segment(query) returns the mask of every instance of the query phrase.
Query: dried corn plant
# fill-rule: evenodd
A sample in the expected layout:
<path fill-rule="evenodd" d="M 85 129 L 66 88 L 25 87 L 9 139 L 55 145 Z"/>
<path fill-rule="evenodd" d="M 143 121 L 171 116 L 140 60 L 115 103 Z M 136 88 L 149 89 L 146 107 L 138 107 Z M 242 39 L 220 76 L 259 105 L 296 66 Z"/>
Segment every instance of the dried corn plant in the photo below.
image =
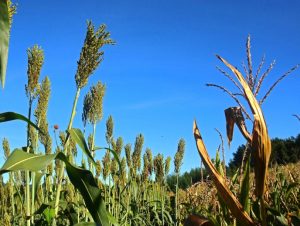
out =
<path fill-rule="evenodd" d="M 238 106 L 225 109 L 227 137 L 229 146 L 232 140 L 234 125 L 236 125 L 250 146 L 251 153 L 254 158 L 255 186 L 255 195 L 260 201 L 260 207 L 261 221 L 262 225 L 266 225 L 266 213 L 264 197 L 266 190 L 266 183 L 268 172 L 268 167 L 271 150 L 271 144 L 265 119 L 261 107 L 264 102 L 276 85 L 293 71 L 298 68 L 299 64 L 292 68 L 276 80 L 262 97 L 259 101 L 257 96 L 266 77 L 273 68 L 275 62 L 272 62 L 265 72 L 259 78 L 259 74 L 265 61 L 264 56 L 254 76 L 253 72 L 252 59 L 250 48 L 250 36 L 248 36 L 246 44 L 247 62 L 247 66 L 243 65 L 246 74 L 244 77 L 240 71 L 229 63 L 223 58 L 217 55 L 217 58 L 227 66 L 233 74 L 234 77 L 218 67 L 216 68 L 231 81 L 238 90 L 238 93 L 233 92 L 223 86 L 214 84 L 207 84 L 207 86 L 217 87 L 227 93 L 236 102 Z M 228 206 L 235 218 L 246 225 L 253 225 L 254 222 L 246 211 L 246 207 L 241 204 L 226 185 L 224 177 L 220 175 L 211 161 L 206 150 L 203 140 L 195 121 L 194 123 L 194 135 L 199 153 L 206 167 L 211 175 L 220 195 L 222 199 Z M 249 133 L 246 126 L 245 118 L 252 122 L 252 133 Z M 240 96 L 247 102 L 251 115 L 243 105 Z"/>

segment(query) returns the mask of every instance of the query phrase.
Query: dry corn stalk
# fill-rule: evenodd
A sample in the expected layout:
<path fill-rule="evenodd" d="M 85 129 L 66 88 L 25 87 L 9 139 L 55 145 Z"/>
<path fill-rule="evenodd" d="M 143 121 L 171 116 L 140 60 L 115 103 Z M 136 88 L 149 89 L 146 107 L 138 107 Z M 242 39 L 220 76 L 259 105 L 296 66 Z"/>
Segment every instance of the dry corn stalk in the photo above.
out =
<path fill-rule="evenodd" d="M 220 195 L 234 216 L 235 217 L 237 218 L 238 222 L 242 223 L 244 225 L 255 225 L 255 224 L 247 213 L 243 209 L 242 205 L 240 203 L 226 185 L 225 180 L 218 172 L 215 167 L 210 158 L 208 154 L 201 135 L 196 123 L 196 121 L 194 121 L 194 125 L 193 129 L 197 147 L 199 153 L 206 168 L 211 176 L 218 191 Z"/>
<path fill-rule="evenodd" d="M 244 94 L 245 98 L 247 101 L 253 115 L 254 119 L 252 134 L 252 136 L 243 134 L 248 141 L 250 141 L 251 146 L 253 151 L 254 160 L 255 180 L 256 183 L 255 192 L 258 197 L 262 197 L 265 191 L 265 186 L 267 174 L 269 160 L 271 152 L 271 144 L 266 124 L 261 108 L 252 91 L 248 84 L 240 72 L 234 67 L 221 57 L 217 56 L 235 75 L 240 83 L 242 87 Z"/>

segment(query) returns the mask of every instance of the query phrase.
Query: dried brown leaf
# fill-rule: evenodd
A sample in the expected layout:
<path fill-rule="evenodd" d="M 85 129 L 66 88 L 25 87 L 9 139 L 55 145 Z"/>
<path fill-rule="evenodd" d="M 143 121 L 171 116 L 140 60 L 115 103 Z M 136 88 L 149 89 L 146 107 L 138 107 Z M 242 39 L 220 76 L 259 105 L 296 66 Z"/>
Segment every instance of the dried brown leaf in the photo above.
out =
<path fill-rule="evenodd" d="M 244 94 L 245 97 L 253 114 L 254 118 L 251 147 L 252 147 L 254 153 L 253 153 L 255 165 L 255 178 L 256 186 L 255 190 L 257 196 L 262 196 L 264 193 L 268 167 L 269 160 L 271 152 L 271 144 L 265 120 L 260 106 L 248 84 L 240 72 L 234 67 L 221 57 L 217 56 L 236 76 L 243 88 Z"/>
<path fill-rule="evenodd" d="M 226 128 L 228 144 L 230 147 L 231 140 L 232 142 L 234 127 L 234 122 L 235 122 L 234 118 L 234 114 L 232 110 L 232 108 L 229 108 L 225 110 L 226 124 Z"/>
<path fill-rule="evenodd" d="M 194 121 L 193 129 L 194 135 L 195 138 L 198 151 L 206 168 L 212 179 L 220 195 L 223 200 L 227 205 L 233 215 L 238 221 L 239 222 L 244 225 L 255 225 L 255 224 L 248 214 L 244 211 L 242 206 L 240 203 L 229 189 L 226 184 L 225 180 L 217 171 L 208 154 L 201 135 L 196 123 L 196 121 Z"/>

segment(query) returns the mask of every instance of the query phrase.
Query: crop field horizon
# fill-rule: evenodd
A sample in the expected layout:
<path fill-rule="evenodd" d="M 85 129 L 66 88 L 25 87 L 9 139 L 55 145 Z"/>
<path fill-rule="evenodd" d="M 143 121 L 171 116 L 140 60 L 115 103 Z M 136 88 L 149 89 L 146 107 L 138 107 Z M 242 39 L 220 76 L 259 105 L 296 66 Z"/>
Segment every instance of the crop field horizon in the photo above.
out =
<path fill-rule="evenodd" d="M 76 1 L 71 4 L 53 1 L 43 4 L 35 0 L 24 2 L 0 0 L 0 77 L 1 83 L 0 136 L 3 150 L 0 155 L 0 225 L 75 225 L 79 226 L 114 225 L 185 225 L 300 225 L 300 193 L 299 178 L 300 143 L 299 124 L 300 120 L 299 95 L 299 29 L 297 25 L 299 3 L 295 1 L 293 6 L 278 2 L 271 5 L 265 2 L 227 4 L 210 2 L 152 2 L 113 3 L 93 1 L 86 3 Z M 250 17 L 255 10 L 256 16 Z"/>

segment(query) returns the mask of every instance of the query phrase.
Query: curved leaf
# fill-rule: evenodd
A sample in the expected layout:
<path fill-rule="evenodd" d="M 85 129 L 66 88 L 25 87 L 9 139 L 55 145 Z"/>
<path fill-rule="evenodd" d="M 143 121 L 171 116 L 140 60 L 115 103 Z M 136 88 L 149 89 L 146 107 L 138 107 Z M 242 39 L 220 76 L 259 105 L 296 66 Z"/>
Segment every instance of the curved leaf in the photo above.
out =
<path fill-rule="evenodd" d="M 250 141 L 253 151 L 253 155 L 255 163 L 254 172 L 255 170 L 255 192 L 258 197 L 262 197 L 265 191 L 266 178 L 268 173 L 268 165 L 271 153 L 271 142 L 269 137 L 268 132 L 267 126 L 260 106 L 247 82 L 244 78 L 242 74 L 233 66 L 226 61 L 226 60 L 221 57 L 217 55 L 217 58 L 221 60 L 235 75 L 238 80 L 242 86 L 245 98 L 253 114 L 254 120 L 252 135 L 252 139 Z"/>
<path fill-rule="evenodd" d="M 35 182 L 34 188 L 35 192 L 34 190 L 35 197 L 37 197 L 37 191 L 40 184 L 41 179 L 44 174 L 44 173 L 39 172 L 35 172 L 35 177 L 34 184 Z"/>
<path fill-rule="evenodd" d="M 28 123 L 36 129 L 41 133 L 42 133 L 42 132 L 37 125 L 36 125 L 27 118 L 24 116 L 20 114 L 13 112 L 3 112 L 5 113 L 0 113 L 0 123 L 14 120 L 20 120 L 24 121 Z"/>
<path fill-rule="evenodd" d="M 0 175 L 7 172 L 12 171 L 26 170 L 33 171 L 38 171 L 44 169 L 49 163 L 55 159 L 56 155 L 56 154 L 43 155 L 39 155 L 30 153 L 27 153 L 20 149 L 15 149 L 8 158 L 0 170 Z"/>
<path fill-rule="evenodd" d="M 8 56 L 9 36 L 10 30 L 9 21 L 8 4 L 7 0 L 0 0 L 0 48 L 0 78 L 2 86 L 3 87 L 4 87 L 5 81 L 7 64 Z"/>
<path fill-rule="evenodd" d="M 80 129 L 74 128 L 72 128 L 68 131 L 71 137 L 79 146 L 82 150 L 93 163 L 96 168 L 96 163 L 94 159 L 91 154 L 91 151 L 90 151 L 86 142 L 83 134 Z"/>
<path fill-rule="evenodd" d="M 56 157 L 65 162 L 67 173 L 70 180 L 76 189 L 78 189 L 84 199 L 86 205 L 95 222 L 103 226 L 109 226 L 109 220 L 104 201 L 102 196 L 101 191 L 98 187 L 94 178 L 91 172 L 75 166 L 69 162 L 64 154 L 60 152 Z"/>
<path fill-rule="evenodd" d="M 118 154 L 113 150 L 109 148 L 103 147 L 95 147 L 93 151 L 100 150 L 106 150 L 110 151 L 113 155 L 119 166 L 119 174 L 121 170 L 121 164 Z"/>
<path fill-rule="evenodd" d="M 0 170 L 0 175 L 7 172 L 12 171 L 25 170 L 34 171 L 38 171 L 46 168 L 49 163 L 55 159 L 62 160 L 66 166 L 66 170 L 70 180 L 75 188 L 79 190 L 91 215 L 96 223 L 103 226 L 108 226 L 111 219 L 109 218 L 101 192 L 97 185 L 95 180 L 91 172 L 80 168 L 75 166 L 69 162 L 66 156 L 61 152 L 56 154 L 42 155 L 33 154 L 25 152 L 20 149 L 15 149 L 12 153 L 8 158 Z"/>
<path fill-rule="evenodd" d="M 193 130 L 197 148 L 200 155 L 204 164 L 214 183 L 220 195 L 224 201 L 227 205 L 234 217 L 236 217 L 239 222 L 243 223 L 243 225 L 255 225 L 255 224 L 248 214 L 243 210 L 243 206 L 240 203 L 232 193 L 227 186 L 225 180 L 217 171 L 217 170 L 210 159 L 205 146 L 201 135 L 196 123 L 196 121 L 194 121 L 194 123 Z"/>

